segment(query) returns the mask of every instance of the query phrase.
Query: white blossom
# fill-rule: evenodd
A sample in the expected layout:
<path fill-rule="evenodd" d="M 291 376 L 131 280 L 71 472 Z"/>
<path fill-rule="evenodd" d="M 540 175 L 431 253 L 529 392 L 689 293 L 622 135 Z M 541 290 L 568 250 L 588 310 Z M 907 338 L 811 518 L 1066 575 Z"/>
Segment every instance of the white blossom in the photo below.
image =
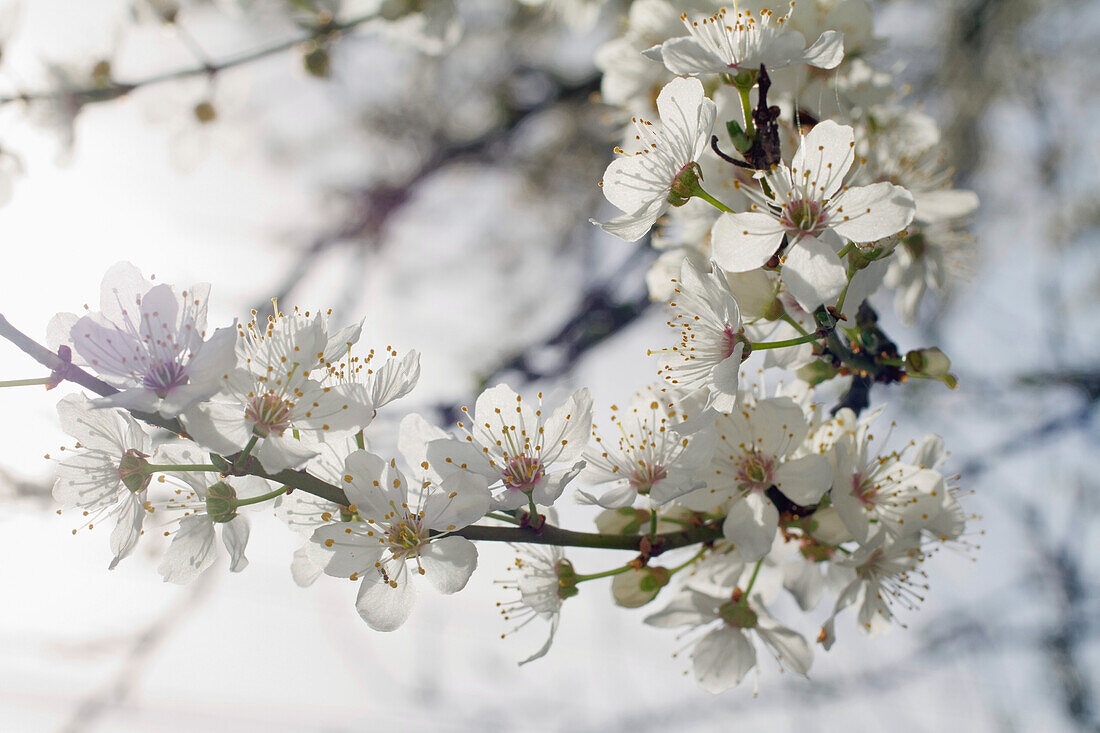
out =
<path fill-rule="evenodd" d="M 622 153 L 606 169 L 602 182 L 603 192 L 608 201 L 626 213 L 606 223 L 595 222 L 605 231 L 627 241 L 634 241 L 642 237 L 671 205 L 669 201 L 673 185 L 684 171 L 689 171 L 708 146 L 716 114 L 715 104 L 705 97 L 702 84 L 696 79 L 678 78 L 666 85 L 656 99 L 661 126 L 655 130 L 652 123 L 638 118 L 633 119 L 636 129 L 635 143 L 639 150 L 631 153 Z"/>
<path fill-rule="evenodd" d="M 854 161 L 854 131 L 828 119 L 818 124 L 806 135 L 789 168 L 784 163 L 758 175 L 772 193 L 768 196 L 743 187 L 755 201 L 750 212 L 722 214 L 711 231 L 714 259 L 728 272 L 743 272 L 761 267 L 777 254 L 786 237 L 787 246 L 780 259 L 784 284 L 804 309 L 810 310 L 839 296 L 847 281 L 846 268 L 837 254 L 846 241 L 871 242 L 899 232 L 912 221 L 915 209 L 912 196 L 903 188 L 886 182 L 850 188 L 842 184 Z"/>
<path fill-rule="evenodd" d="M 90 518 L 86 526 L 92 528 L 94 523 L 114 517 L 115 525 L 110 537 L 110 548 L 114 555 L 110 565 L 111 569 L 132 552 L 142 532 L 149 477 L 140 466 L 152 451 L 152 441 L 140 424 L 128 415 L 116 409 L 95 410 L 83 395 L 68 395 L 58 403 L 57 410 L 62 429 L 78 441 L 76 449 L 58 464 L 58 476 L 53 488 L 53 498 L 64 508 L 79 508 Z"/>
<path fill-rule="evenodd" d="M 221 388 L 221 376 L 235 367 L 235 336 L 233 327 L 218 329 L 209 339 L 204 341 L 210 285 L 198 284 L 177 293 L 169 284 L 152 284 L 129 262 L 120 262 L 109 269 L 102 281 L 100 311 L 78 318 L 73 314 L 58 314 L 49 325 L 51 346 L 71 345 L 81 360 L 121 392 L 94 400 L 93 405 L 161 413 L 164 417 L 174 417 L 213 395 Z"/>

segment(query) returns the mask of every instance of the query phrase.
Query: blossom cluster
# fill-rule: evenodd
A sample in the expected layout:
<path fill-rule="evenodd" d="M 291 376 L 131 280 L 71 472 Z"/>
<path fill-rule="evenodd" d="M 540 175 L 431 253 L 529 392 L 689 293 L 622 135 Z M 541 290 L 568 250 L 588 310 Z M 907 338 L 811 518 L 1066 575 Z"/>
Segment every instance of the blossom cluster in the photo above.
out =
<path fill-rule="evenodd" d="M 413 412 L 400 417 L 395 456 L 372 449 L 365 432 L 379 414 L 414 391 L 420 376 L 419 353 L 361 347 L 362 323 L 337 327 L 328 311 L 252 312 L 250 320 L 208 330 L 209 285 L 180 288 L 147 279 L 129 262 L 113 266 L 104 277 L 99 310 L 55 316 L 49 327 L 55 383 L 81 373 L 98 396 L 66 395 L 57 406 L 62 426 L 77 442 L 60 460 L 54 498 L 95 525 L 110 520 L 111 568 L 133 553 L 147 527 L 156 526 L 171 538 L 158 569 L 166 581 L 187 583 L 212 566 L 223 545 L 233 573 L 245 569 L 250 512 L 268 509 L 303 538 L 290 563 L 294 582 L 307 587 L 325 575 L 358 583 L 356 610 L 371 629 L 393 632 L 410 617 L 420 576 L 442 594 L 463 590 L 479 563 L 475 540 L 550 546 L 520 550 L 502 613 L 521 626 L 537 618 L 549 622 L 550 638 L 526 663 L 547 653 L 567 602 L 588 582 L 610 577 L 613 601 L 628 609 L 662 601 L 646 624 L 689 629 L 693 672 L 702 688 L 716 693 L 740 684 L 765 649 L 785 669 L 806 675 L 814 658 L 810 641 L 780 609 L 797 607 L 808 620 L 828 596 L 831 606 L 809 623 L 826 651 L 837 639 L 836 620 L 848 614 L 863 633 L 881 634 L 924 597 L 924 560 L 946 543 L 965 544 L 967 518 L 938 436 L 891 445 L 880 410 L 864 411 L 855 388 L 925 378 L 953 384 L 947 357 L 935 347 L 898 352 L 866 301 L 879 287 L 893 287 L 901 315 L 912 318 L 928 286 L 943 286 L 944 259 L 977 200 L 953 188 L 940 164 L 934 123 L 900 106 L 885 76 L 864 61 L 875 45 L 864 0 L 771 7 L 761 3 L 682 12 L 664 0 L 636 0 L 622 36 L 601 50 L 605 101 L 634 119 L 602 182 L 605 197 L 622 212 L 598 226 L 629 242 L 647 236 L 662 253 L 647 277 L 653 299 L 668 301 L 668 342 L 655 347 L 655 382 L 603 419 L 587 387 L 545 404 L 502 383 L 485 389 L 450 431 Z M 631 562 L 595 573 L 579 573 L 563 549 L 572 545 L 637 550 Z M 595 533 L 568 532 L 556 526 L 555 506 L 565 497 L 598 509 Z M 814 400 L 820 383 L 851 377 L 849 392 L 830 413 Z M 745 383 L 752 364 L 795 372 L 776 387 Z"/>

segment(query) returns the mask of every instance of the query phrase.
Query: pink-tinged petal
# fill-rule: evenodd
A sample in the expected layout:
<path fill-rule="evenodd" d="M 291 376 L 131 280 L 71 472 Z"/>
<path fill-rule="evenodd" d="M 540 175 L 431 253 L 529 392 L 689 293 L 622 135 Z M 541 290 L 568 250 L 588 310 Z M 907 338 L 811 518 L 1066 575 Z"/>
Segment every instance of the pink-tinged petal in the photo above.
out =
<path fill-rule="evenodd" d="M 182 519 L 164 556 L 157 570 L 167 582 L 183 584 L 189 583 L 202 572 L 212 565 L 215 559 L 213 549 L 216 539 L 213 524 L 209 517 L 203 514 L 189 516 Z"/>
<path fill-rule="evenodd" d="M 756 664 L 756 653 L 752 644 L 741 630 L 725 625 L 707 633 L 697 644 L 692 653 L 693 669 L 696 679 L 703 689 L 713 694 L 721 693 L 737 685 Z"/>
<path fill-rule="evenodd" d="M 452 594 L 463 589 L 476 568 L 478 555 L 476 548 L 473 543 L 462 537 L 448 536 L 433 541 L 421 551 L 420 560 L 424 570 L 424 575 L 441 594 Z"/>
<path fill-rule="evenodd" d="M 145 510 L 143 506 L 144 492 L 140 495 L 127 492 L 118 511 L 117 523 L 110 536 L 110 547 L 114 555 L 108 569 L 114 569 L 120 560 L 128 556 L 136 546 L 141 534 Z"/>
<path fill-rule="evenodd" d="M 692 76 L 718 73 L 727 70 L 727 66 L 723 59 L 703 48 L 691 37 L 685 36 L 668 40 L 659 47 L 660 53 L 658 57 L 665 65 L 669 71 L 680 76 Z"/>
<path fill-rule="evenodd" d="M 733 214 L 725 213 L 720 216 L 712 228 L 711 236 L 713 255 L 719 267 L 728 272 L 745 272 L 756 269 L 768 262 L 777 251 L 783 239 L 783 231 L 775 218 L 763 213 L 749 212 Z"/>
<path fill-rule="evenodd" d="M 843 34 L 834 30 L 828 30 L 821 34 L 814 44 L 805 50 L 803 57 L 803 63 L 822 69 L 832 69 L 837 67 L 844 58 L 844 45 Z"/>
<path fill-rule="evenodd" d="M 913 220 L 916 208 L 913 196 L 905 188 L 884 182 L 863 186 L 846 189 L 834 199 L 836 208 L 830 217 L 830 227 L 840 235 L 855 242 L 871 242 L 900 232 Z"/>
<path fill-rule="evenodd" d="M 377 631 L 387 632 L 396 630 L 408 619 L 415 603 L 416 592 L 410 580 L 405 561 L 387 562 L 386 569 L 393 586 L 386 582 L 378 572 L 368 572 L 361 585 L 356 602 L 356 608 L 369 627 Z"/>
<path fill-rule="evenodd" d="M 741 557 L 747 562 L 754 562 L 765 556 L 771 549 L 778 525 L 778 512 L 770 501 L 753 492 L 731 505 L 723 524 L 723 536 L 736 547 Z"/>
<path fill-rule="evenodd" d="M 824 495 L 831 483 L 831 470 L 827 459 L 821 455 L 814 454 L 786 461 L 777 468 L 775 474 L 775 485 L 787 497 L 800 506 L 812 506 Z"/>
<path fill-rule="evenodd" d="M 84 316 L 72 326 L 71 335 L 75 351 L 96 373 L 108 377 L 129 377 L 134 370 L 141 367 L 140 357 L 145 351 L 139 340 L 133 336 L 123 332 L 111 325 L 100 323 L 97 316 Z"/>
<path fill-rule="evenodd" d="M 835 301 L 843 290 L 847 280 L 847 272 L 835 249 L 817 237 L 804 237 L 791 246 L 783 263 L 781 273 L 783 281 L 790 293 L 805 311 L 812 311 L 822 304 Z"/>
<path fill-rule="evenodd" d="M 792 161 L 791 168 L 792 181 L 809 183 L 815 193 L 815 200 L 829 200 L 839 190 L 854 160 L 854 132 L 852 127 L 839 124 L 831 120 L 825 120 L 816 125 L 805 136 Z"/>

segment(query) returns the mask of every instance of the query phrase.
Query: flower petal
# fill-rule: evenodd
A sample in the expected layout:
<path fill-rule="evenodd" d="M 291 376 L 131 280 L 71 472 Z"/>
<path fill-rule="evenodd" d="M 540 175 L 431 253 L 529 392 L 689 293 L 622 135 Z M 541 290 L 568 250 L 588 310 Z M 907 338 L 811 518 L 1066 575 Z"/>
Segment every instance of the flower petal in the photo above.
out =
<path fill-rule="evenodd" d="M 448 536 L 433 541 L 421 551 L 420 557 L 425 576 L 440 593 L 451 594 L 463 590 L 477 565 L 478 554 L 475 545 L 465 538 L 454 536 Z"/>
<path fill-rule="evenodd" d="M 766 214 L 754 212 L 732 214 L 726 212 L 720 216 L 712 228 L 711 237 L 714 259 L 723 270 L 730 272 L 745 272 L 757 269 L 769 261 L 779 248 L 783 238 L 783 231 L 776 219 Z"/>

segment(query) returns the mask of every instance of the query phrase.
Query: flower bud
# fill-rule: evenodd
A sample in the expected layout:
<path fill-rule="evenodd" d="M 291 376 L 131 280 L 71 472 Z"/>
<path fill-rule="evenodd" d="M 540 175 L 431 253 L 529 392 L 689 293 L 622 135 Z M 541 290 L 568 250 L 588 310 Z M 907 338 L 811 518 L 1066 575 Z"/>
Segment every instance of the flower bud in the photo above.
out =
<path fill-rule="evenodd" d="M 118 470 L 119 477 L 123 484 L 133 493 L 138 493 L 145 490 L 150 483 L 153 472 L 149 467 L 146 455 L 134 449 L 129 449 L 122 455 Z"/>
<path fill-rule="evenodd" d="M 303 64 L 304 68 L 309 75 L 318 78 L 328 78 L 331 73 L 331 58 L 327 49 L 322 46 L 317 46 L 306 52 L 303 58 Z"/>
<path fill-rule="evenodd" d="M 950 365 L 950 360 L 940 349 L 933 347 L 908 352 L 905 359 L 906 368 L 910 373 L 940 380 L 953 389 L 958 384 L 955 376 L 949 373 Z"/>
<path fill-rule="evenodd" d="M 816 511 L 805 520 L 804 526 L 813 539 L 822 543 L 834 546 L 853 539 L 836 510 L 834 506 L 827 506 Z"/>
<path fill-rule="evenodd" d="M 666 568 L 646 566 L 640 569 L 632 569 L 624 573 L 614 576 L 612 583 L 612 594 L 616 605 L 627 608 L 637 608 L 645 605 L 654 599 L 662 588 L 667 585 L 670 579 L 670 573 Z"/>
<path fill-rule="evenodd" d="M 641 527 L 649 523 L 649 511 L 627 507 L 622 508 L 605 510 L 598 515 L 595 521 L 599 534 L 638 534 Z"/>
<path fill-rule="evenodd" d="M 673 207 L 683 206 L 695 194 L 702 176 L 701 172 L 697 163 L 692 162 L 685 166 L 677 175 L 673 181 L 667 200 Z"/>
<path fill-rule="evenodd" d="M 236 515 L 236 494 L 234 489 L 228 484 L 224 482 L 218 482 L 207 488 L 206 507 L 206 513 L 214 523 L 223 523 L 232 520 Z"/>
<path fill-rule="evenodd" d="M 757 625 L 758 619 L 757 615 L 747 604 L 728 602 L 720 606 L 718 610 L 719 616 L 729 625 L 739 628 L 753 628 Z"/>
<path fill-rule="evenodd" d="M 798 378 L 808 383 L 811 387 L 816 386 L 835 377 L 838 373 L 838 369 L 829 362 L 819 359 L 810 362 L 799 368 L 796 373 Z"/>

